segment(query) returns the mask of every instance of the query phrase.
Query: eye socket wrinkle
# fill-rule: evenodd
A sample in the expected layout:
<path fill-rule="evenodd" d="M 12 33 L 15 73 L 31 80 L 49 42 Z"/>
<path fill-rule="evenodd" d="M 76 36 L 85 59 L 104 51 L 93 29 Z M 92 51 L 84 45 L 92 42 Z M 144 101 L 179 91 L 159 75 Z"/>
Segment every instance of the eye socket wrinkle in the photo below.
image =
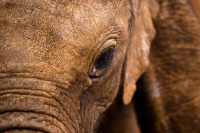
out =
<path fill-rule="evenodd" d="M 122 43 L 125 39 L 124 33 L 122 28 L 117 27 L 113 26 L 115 27 L 111 27 L 108 31 L 103 34 L 102 33 L 101 40 L 98 44 L 98 48 L 93 48 L 97 51 L 96 53 L 92 59 L 92 63 L 88 73 L 90 77 L 91 78 L 95 79 L 99 78 L 105 74 L 110 67 L 112 62 L 114 63 L 113 60 L 116 52 L 117 54 L 120 48 L 120 51 L 122 47 L 121 46 Z M 100 52 L 101 51 L 103 52 Z"/>

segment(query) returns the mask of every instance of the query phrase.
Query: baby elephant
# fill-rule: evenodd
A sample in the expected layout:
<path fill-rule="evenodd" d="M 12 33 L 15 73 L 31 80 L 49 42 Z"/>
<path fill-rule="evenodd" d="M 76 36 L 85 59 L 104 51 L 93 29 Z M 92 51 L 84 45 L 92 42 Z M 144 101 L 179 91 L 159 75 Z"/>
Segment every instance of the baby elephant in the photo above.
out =
<path fill-rule="evenodd" d="M 168 0 L 0 0 L 0 132 L 11 133 L 23 132 L 24 133 L 71 133 L 116 132 L 113 128 L 112 122 L 106 122 L 105 117 L 110 118 L 103 113 L 110 111 L 119 105 L 127 111 L 130 116 L 134 114 L 133 101 L 139 116 L 133 119 L 136 123 L 132 128 L 138 128 L 136 119 L 138 119 L 141 129 L 151 129 L 154 133 L 185 132 L 182 130 L 171 130 L 168 125 L 172 121 L 162 121 L 159 116 L 164 114 L 160 113 L 166 108 L 154 108 L 160 106 L 160 102 L 164 106 L 168 106 L 169 100 L 165 100 L 167 95 L 171 94 L 173 98 L 174 85 L 166 91 L 165 83 L 172 82 L 165 69 L 172 70 L 171 73 L 176 74 L 181 71 L 188 72 L 188 68 L 194 68 L 198 65 L 194 60 L 191 66 L 187 63 L 177 63 L 175 59 L 182 59 L 183 52 L 176 55 L 174 50 L 180 49 L 184 51 L 185 47 L 190 48 L 200 42 L 198 37 L 199 33 L 199 24 L 188 4 L 186 0 L 178 0 L 174 1 Z M 124 123 L 123 130 L 117 130 L 121 133 L 133 133 L 133 130 L 126 130 L 131 128 Z M 183 97 L 177 95 L 176 100 L 170 100 L 171 107 L 175 106 Z M 148 114 L 144 111 L 149 111 L 149 115 L 146 116 L 147 121 L 146 125 L 151 124 L 145 128 L 142 114 Z M 102 121 L 108 123 L 112 123 L 105 130 L 100 127 Z M 199 60 L 198 56 L 191 53 L 187 59 L 191 59 Z M 137 97 L 135 101 L 132 100 L 136 88 L 142 92 L 135 93 Z M 174 62 L 173 67 L 168 67 L 172 63 L 168 63 L 166 59 Z M 189 27 L 182 32 L 179 27 L 183 28 Z M 200 70 L 194 69 L 192 72 L 198 73 Z M 141 101 L 146 98 L 147 102 L 141 103 Z M 182 119 L 174 119 L 175 123 Z M 143 75 L 139 82 L 136 81 Z M 145 105 L 145 110 L 140 104 Z M 157 116 L 152 119 L 149 116 Z M 189 85 L 184 82 L 183 86 Z M 186 42 L 187 45 L 181 46 Z M 193 53 L 198 52 L 194 50 Z M 180 73 L 184 75 L 187 73 Z"/>

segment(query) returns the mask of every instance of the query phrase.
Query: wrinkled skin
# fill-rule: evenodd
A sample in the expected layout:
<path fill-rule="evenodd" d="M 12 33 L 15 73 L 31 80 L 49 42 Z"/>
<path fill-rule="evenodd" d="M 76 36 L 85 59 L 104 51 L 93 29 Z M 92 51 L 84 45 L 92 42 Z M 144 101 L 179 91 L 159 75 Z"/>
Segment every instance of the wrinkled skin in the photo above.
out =
<path fill-rule="evenodd" d="M 130 39 L 129 21 L 131 14 L 130 1 L 123 1 L 111 2 L 98 1 L 94 2 L 90 0 L 73 2 L 56 0 L 33 0 L 4 0 L 0 2 L 0 25 L 1 29 L 0 60 L 0 132 L 6 131 L 13 132 L 18 129 L 24 130 L 24 132 L 35 131 L 57 133 L 73 133 L 78 132 L 88 133 L 93 132 L 101 113 L 107 109 L 116 96 L 119 88 L 122 66 L 125 56 L 125 51 Z M 109 47 L 114 47 L 115 51 L 112 63 L 103 70 L 93 70 L 95 61 L 102 52 Z M 120 5 L 127 8 L 123 9 L 115 8 Z"/>
<path fill-rule="evenodd" d="M 188 0 L 188 2 L 191 6 L 194 13 L 198 19 L 200 23 L 200 7 L 199 9 L 200 5 L 200 0 Z"/>
<path fill-rule="evenodd" d="M 121 72 L 125 71 L 129 73 L 124 67 L 126 63 L 124 64 L 127 49 L 131 43 L 134 44 L 134 49 L 143 53 L 148 52 L 140 49 L 140 43 L 136 44 L 132 43 L 131 39 L 133 34 L 134 22 L 134 16 L 137 10 L 138 3 L 134 1 L 111 1 L 107 2 L 103 1 L 74 1 L 70 2 L 66 1 L 34 1 L 22 0 L 18 1 L 6 0 L 0 2 L 1 8 L 1 31 L 0 74 L 1 78 L 0 82 L 1 102 L 0 132 L 17 132 L 20 130 L 24 132 L 69 132 L 93 132 L 100 123 L 101 114 L 108 108 L 115 98 L 120 87 L 122 76 Z M 103 69 L 93 69 L 98 58 L 108 47 L 114 47 L 114 54 L 110 64 Z M 144 55 L 140 53 L 140 56 L 136 55 L 135 59 L 141 56 L 141 60 L 136 65 L 139 71 L 134 71 L 134 82 L 140 76 L 140 73 L 144 71 L 145 66 L 140 66 L 140 64 L 145 64 L 143 59 Z M 126 105 L 132 99 L 129 94 L 124 97 Z M 127 94 L 133 83 L 126 82 L 127 89 L 125 94 Z"/>
<path fill-rule="evenodd" d="M 199 72 L 200 74 L 200 26 L 197 17 L 193 12 L 187 1 L 183 0 L 172 1 L 160 0 L 160 10 L 157 16 L 154 20 L 154 26 L 157 32 L 154 40 L 151 45 L 150 60 L 150 66 L 138 82 L 138 92 L 136 92 L 136 107 L 138 110 L 138 117 L 140 121 L 141 127 L 144 133 L 196 133 L 200 132 L 200 118 L 199 114 L 200 110 L 200 95 L 200 83 L 199 81 L 200 77 Z"/>
<path fill-rule="evenodd" d="M 198 102 L 199 71 L 198 67 L 200 62 L 199 51 L 200 37 L 200 28 L 197 19 L 188 4 L 185 0 L 169 1 L 171 0 L 156 0 L 152 1 L 148 0 L 112 0 L 108 1 L 102 0 L 82 0 L 78 1 L 58 0 L 4 0 L 0 2 L 0 132 L 12 133 L 17 132 L 38 132 L 61 133 L 91 133 L 96 131 L 111 132 L 139 132 L 138 125 L 136 119 L 138 119 L 142 132 L 162 133 L 175 132 L 188 133 L 199 132 L 198 126 L 200 122 L 198 116 L 199 107 Z M 99 126 L 101 121 L 105 121 L 103 114 L 108 109 L 107 113 L 115 118 L 119 116 L 114 126 L 119 128 L 117 131 L 113 129 L 113 125 Z M 105 51 L 111 48 L 115 52 L 107 54 L 109 62 L 104 64 L 103 68 L 99 67 L 98 60 Z M 120 108 L 114 116 L 112 113 L 116 108 Z M 129 119 L 120 122 L 122 116 Z M 135 96 L 131 104 L 132 97 L 136 89 Z M 134 114 L 136 110 L 138 117 Z M 125 115 L 120 116 L 121 112 Z"/>
<path fill-rule="evenodd" d="M 197 20 L 199 15 L 200 15 L 198 3 L 200 1 L 190 0 L 186 1 L 182 0 L 171 1 L 167 0 L 159 0 L 158 3 L 154 3 L 151 9 L 151 15 L 156 33 L 156 35 L 151 44 L 151 49 L 149 58 L 150 64 L 148 68 L 137 83 L 137 90 L 133 99 L 134 109 L 128 108 L 132 105 L 124 106 L 119 102 L 112 105 L 109 112 L 106 114 L 112 119 L 108 121 L 109 125 L 104 125 L 105 127 L 104 133 L 122 133 L 120 132 L 129 133 L 140 133 L 138 132 L 147 133 L 200 133 L 199 123 L 200 125 L 199 111 L 200 113 L 199 98 L 200 86 L 199 82 L 200 50 L 199 52 L 200 44 L 200 27 Z M 138 131 L 138 126 L 135 119 L 139 120 L 139 129 L 142 131 Z M 135 117 L 135 112 L 137 113 L 137 117 Z"/>

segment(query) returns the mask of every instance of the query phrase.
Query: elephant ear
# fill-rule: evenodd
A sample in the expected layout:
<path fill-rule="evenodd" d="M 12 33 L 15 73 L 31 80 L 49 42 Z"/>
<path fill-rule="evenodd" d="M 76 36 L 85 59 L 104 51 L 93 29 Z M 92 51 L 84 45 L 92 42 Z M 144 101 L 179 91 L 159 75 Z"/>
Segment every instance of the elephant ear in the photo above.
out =
<path fill-rule="evenodd" d="M 135 1 L 136 0 L 132 1 L 132 6 L 133 16 L 132 18 L 130 30 L 132 31 L 129 45 L 127 51 L 126 59 L 125 62 L 124 89 L 123 96 L 123 100 L 124 104 L 127 104 L 131 102 L 133 96 L 136 89 L 136 83 L 138 79 L 144 72 L 149 64 L 149 60 L 148 57 L 150 49 L 151 40 L 154 38 L 155 34 L 155 30 L 153 26 L 152 19 L 157 14 L 158 8 L 157 4 L 154 2 L 148 2 L 148 0 L 141 0 L 140 3 L 139 3 Z M 155 9 L 151 10 L 151 6 L 155 7 L 153 8 Z"/>

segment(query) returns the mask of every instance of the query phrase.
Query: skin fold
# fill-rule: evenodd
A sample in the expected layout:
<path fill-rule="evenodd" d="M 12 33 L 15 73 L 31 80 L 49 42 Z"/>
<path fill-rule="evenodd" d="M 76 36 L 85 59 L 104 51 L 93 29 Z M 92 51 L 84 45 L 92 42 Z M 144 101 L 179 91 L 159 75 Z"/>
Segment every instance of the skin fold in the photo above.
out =
<path fill-rule="evenodd" d="M 200 85 L 199 78 L 200 53 L 199 49 L 200 45 L 200 28 L 198 20 L 187 1 L 178 0 L 174 1 L 160 0 L 160 7 L 159 12 L 154 20 L 154 26 L 157 32 L 155 38 L 151 44 L 150 61 L 150 66 L 148 69 L 138 82 L 138 90 L 135 99 L 139 122 L 141 126 L 142 132 L 147 133 L 196 133 L 200 132 L 199 124 L 200 122 L 199 113 L 200 109 L 199 102 L 199 92 Z"/>
<path fill-rule="evenodd" d="M 120 83 L 121 73 L 126 51 L 130 39 L 129 20 L 131 17 L 131 9 L 129 1 L 94 1 L 90 0 L 84 1 L 38 0 L 4 0 L 0 2 L 0 25 L 1 29 L 0 34 L 0 95 L 0 132 L 15 132 L 20 129 L 26 132 L 33 131 L 31 132 L 66 133 L 87 133 L 94 132 L 102 113 L 110 106 L 117 94 Z M 100 69 L 95 68 L 96 61 L 102 53 L 112 47 L 114 50 L 114 58 L 110 59 L 111 63 Z M 120 9 L 115 7 L 126 7 Z"/>
<path fill-rule="evenodd" d="M 199 85 L 199 64 L 200 58 L 199 54 L 200 34 L 200 29 L 198 21 L 192 6 L 186 1 L 173 1 L 162 0 L 149 4 L 154 27 L 156 30 L 156 35 L 151 44 L 151 49 L 149 57 L 150 64 L 145 73 L 140 78 L 137 83 L 137 89 L 132 102 L 133 110 L 128 107 L 132 105 L 124 107 L 118 103 L 112 105 L 108 114 L 112 119 L 107 121 L 110 123 L 104 127 L 104 132 L 121 133 L 119 132 L 129 133 L 196 133 L 200 132 L 199 125 Z M 117 114 L 122 114 L 123 118 Z M 136 112 L 137 118 L 134 118 Z M 139 125 L 139 131 L 138 128 L 138 123 Z"/>
<path fill-rule="evenodd" d="M 175 1 L 167 0 L 95 0 L 0 0 L 0 132 L 9 133 L 21 132 L 26 133 L 91 133 L 95 132 L 100 133 L 172 133 L 196 133 L 200 131 L 198 126 L 200 122 L 199 113 L 200 108 L 199 104 L 199 71 L 198 67 L 200 62 L 199 52 L 200 36 L 200 28 L 197 17 L 194 13 L 194 11 L 186 0 L 177 0 Z"/>

